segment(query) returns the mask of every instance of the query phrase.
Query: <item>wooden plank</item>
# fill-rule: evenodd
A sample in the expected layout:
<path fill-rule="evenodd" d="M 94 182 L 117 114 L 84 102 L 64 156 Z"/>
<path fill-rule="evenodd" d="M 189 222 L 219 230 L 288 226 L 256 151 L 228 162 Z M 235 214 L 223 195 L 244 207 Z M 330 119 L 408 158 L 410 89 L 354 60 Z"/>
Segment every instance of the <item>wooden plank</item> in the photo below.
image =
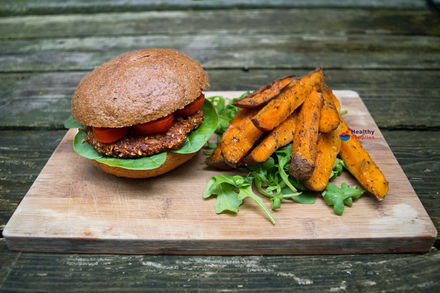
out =
<path fill-rule="evenodd" d="M 417 71 L 347 70 L 336 70 L 324 69 L 327 83 L 331 88 L 341 90 L 349 88 L 359 92 L 363 100 L 379 127 L 391 129 L 438 129 L 440 125 L 440 115 L 437 110 L 440 106 L 440 86 L 438 82 L 440 75 L 439 71 Z M 72 94 L 80 81 L 88 72 L 75 72 L 21 73 L 0 74 L 0 128 L 5 129 L 32 129 L 37 128 L 62 129 L 64 121 L 70 116 L 70 103 Z M 245 72 L 241 70 L 207 70 L 211 85 L 210 90 L 237 90 L 250 89 L 254 90 L 280 77 L 293 74 L 302 75 L 306 74 L 309 70 L 252 70 Z"/>
<path fill-rule="evenodd" d="M 0 191 L 0 231 L 2 231 L 6 223 L 19 204 L 26 192 L 30 187 L 63 137 L 66 131 L 0 131 L 0 139 L 1 143 L 0 154 L 1 161 L 0 168 Z"/>
<path fill-rule="evenodd" d="M 141 290 L 146 287 L 156 290 L 169 290 L 169 288 L 180 288 L 191 291 L 200 291 L 213 289 L 226 290 L 246 289 L 252 291 L 265 290 L 269 291 L 296 290 L 329 290 L 342 287 L 347 289 L 354 288 L 361 291 L 391 291 L 397 287 L 405 291 L 416 290 L 421 287 L 434 291 L 438 286 L 435 269 L 439 269 L 437 251 L 424 255 L 379 255 L 357 256 L 329 256 L 289 257 L 275 256 L 267 258 L 257 256 L 239 257 L 154 256 L 142 255 L 134 256 L 45 254 L 22 254 L 3 286 L 4 290 L 17 291 L 38 288 L 42 291 L 58 291 L 67 287 L 85 291 L 114 290 L 122 291 Z M 115 278 L 115 272 L 123 275 Z M 365 274 L 366 270 L 375 274 Z M 246 283 L 242 280 L 253 280 Z M 398 271 L 398 275 L 391 273 Z M 332 268 L 331 274 L 327 271 Z M 292 267 L 293 262 L 296 266 Z"/>
<path fill-rule="evenodd" d="M 3 235 L 12 250 L 111 253 L 198 254 L 331 254 L 428 251 L 437 236 L 436 230 L 407 179 L 368 112 L 355 92 L 349 91 L 335 92 L 349 113 L 344 118 L 351 127 L 374 130 L 376 139 L 362 143 L 390 181 L 390 191 L 385 201 L 379 204 L 372 197 L 364 196 L 356 202 L 353 208 L 347 209 L 342 217 L 337 216 L 321 199 L 312 205 L 284 205 L 282 211 L 277 213 L 278 224 L 273 227 L 268 220 L 255 210 L 255 205 L 242 206 L 238 215 L 216 215 L 212 209 L 213 201 L 201 199 L 201 195 L 210 177 L 220 172 L 204 167 L 205 156 L 200 153 L 182 169 L 177 169 L 167 175 L 147 180 L 135 180 L 119 179 L 99 171 L 87 160 L 76 155 L 72 149 L 73 129 L 65 137 L 4 229 Z M 334 183 L 348 182 L 350 186 L 356 184 L 351 176 L 344 172 Z M 228 95 L 227 91 L 212 94 Z M 328 226 L 336 220 L 339 224 Z M 261 230 L 266 224 L 268 229 Z"/>
<path fill-rule="evenodd" d="M 351 0 L 347 1 L 329 0 L 294 1 L 286 0 L 239 0 L 217 1 L 192 1 L 170 0 L 158 0 L 146 1 L 136 0 L 132 1 L 114 0 L 108 0 L 104 1 L 96 0 L 89 1 L 73 0 L 66 1 L 56 0 L 31 1 L 27 0 L 16 1 L 14 0 L 4 0 L 0 9 L 0 16 L 13 15 L 47 14 L 78 13 L 94 13 L 120 11 L 118 12 L 132 11 L 155 10 L 185 10 L 189 9 L 200 10 L 215 9 L 254 8 L 272 8 L 276 7 L 291 8 L 314 7 L 345 8 L 352 8 L 354 7 L 363 9 L 367 8 L 410 9 L 426 9 L 427 5 L 425 1 L 419 0 L 415 1 L 407 0 L 400 0 L 384 1 L 376 0 L 372 1 L 360 0 Z"/>
<path fill-rule="evenodd" d="M 0 18 L 0 39 L 14 39 L 67 38 L 100 36 L 134 36 L 159 35 L 163 34 L 168 36 L 189 35 L 198 35 L 202 34 L 223 36 L 228 34 L 251 35 L 261 34 L 270 35 L 281 35 L 302 34 L 306 36 L 311 35 L 335 35 L 340 37 L 354 34 L 361 35 L 399 35 L 438 36 L 440 32 L 440 20 L 436 15 L 427 10 L 420 11 L 408 10 L 398 11 L 394 10 L 346 9 L 333 9 L 317 8 L 315 9 L 273 9 L 253 10 L 177 11 L 122 13 L 112 13 L 42 16 L 8 17 Z"/>
<path fill-rule="evenodd" d="M 313 69 L 319 66 L 328 69 L 381 69 L 404 70 L 427 70 L 440 68 L 440 52 L 436 47 L 440 42 L 439 38 L 426 37 L 423 41 L 418 37 L 383 36 L 341 37 L 315 37 L 307 39 L 303 36 L 260 35 L 256 36 L 238 36 L 230 35 L 220 38 L 216 36 L 202 35 L 198 36 L 180 36 L 176 37 L 156 36 L 110 38 L 59 39 L 6 41 L 1 41 L 2 53 L 0 57 L 0 72 L 68 71 L 91 70 L 105 62 L 129 51 L 144 48 L 165 47 L 179 50 L 199 62 L 205 69 L 239 69 L 243 68 L 256 69 Z M 373 45 L 377 46 L 374 52 L 369 49 Z"/>
<path fill-rule="evenodd" d="M 421 287 L 426 291 L 437 292 L 439 287 L 438 272 L 440 268 L 440 251 L 434 249 L 425 254 L 389 254 L 305 256 L 202 256 L 138 255 L 104 255 L 32 253 L 19 253 L 7 250 L 4 239 L 0 239 L 0 281 L 0 290 L 7 291 L 62 291 L 66 288 L 73 288 L 77 291 L 141 291 L 145 288 L 155 291 L 181 291 L 212 291 L 212 289 L 227 291 L 247 290 L 252 291 L 336 291 L 341 290 L 366 292 L 371 291 L 393 291 L 397 288 L 401 291 L 419 291 Z"/>
<path fill-rule="evenodd" d="M 2 55 L 15 55 L 22 56 L 28 54 L 35 54 L 47 52 L 62 53 L 76 51 L 87 53 L 99 52 L 105 58 L 110 55 L 119 54 L 132 50 L 150 47 L 170 47 L 182 50 L 203 62 L 211 61 L 208 57 L 218 54 L 222 54 L 224 58 L 228 58 L 232 55 L 237 54 L 243 55 L 244 61 L 251 59 L 253 52 L 267 51 L 274 55 L 271 67 L 276 66 L 279 58 L 278 54 L 284 54 L 287 49 L 299 56 L 304 52 L 313 55 L 317 53 L 342 53 L 351 54 L 368 53 L 371 58 L 376 54 L 396 53 L 405 54 L 438 54 L 439 49 L 435 46 L 440 44 L 439 38 L 435 36 L 391 36 L 387 35 L 373 36 L 353 35 L 347 36 L 325 35 L 282 34 L 273 35 L 261 34 L 258 35 L 229 35 L 221 36 L 217 35 L 177 36 L 172 37 L 161 35 L 148 36 L 100 37 L 39 39 L 35 40 L 30 39 L 6 40 L 1 41 Z M 246 57 L 245 52 L 249 52 L 250 56 Z M 281 52 L 277 52 L 275 48 L 279 48 Z M 52 61 L 56 64 L 57 58 Z"/>

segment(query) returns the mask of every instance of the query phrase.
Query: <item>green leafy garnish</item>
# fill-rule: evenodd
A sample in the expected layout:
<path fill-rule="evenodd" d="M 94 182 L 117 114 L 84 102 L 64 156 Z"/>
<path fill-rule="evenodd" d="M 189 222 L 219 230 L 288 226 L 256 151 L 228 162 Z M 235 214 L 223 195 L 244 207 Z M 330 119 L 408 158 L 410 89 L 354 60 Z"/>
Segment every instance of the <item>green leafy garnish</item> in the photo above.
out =
<path fill-rule="evenodd" d="M 247 172 L 255 177 L 255 185 L 260 193 L 270 198 L 272 209 L 277 209 L 281 207 L 281 202 L 285 199 L 290 199 L 296 202 L 306 204 L 312 204 L 315 202 L 315 198 L 308 192 L 306 190 L 298 180 L 288 175 L 288 171 L 290 160 L 292 144 L 289 145 L 278 150 L 267 160 L 254 166 L 240 168 L 241 171 Z"/>
<path fill-rule="evenodd" d="M 193 131 L 189 134 L 185 143 L 182 147 L 176 150 L 172 150 L 172 152 L 183 154 L 187 154 L 196 152 L 200 150 L 208 140 L 214 132 L 218 124 L 218 116 L 214 107 L 210 101 L 205 99 L 205 101 L 201 109 L 203 110 L 204 114 L 204 118 L 203 122 L 197 129 Z"/>
<path fill-rule="evenodd" d="M 208 198 L 212 195 L 217 195 L 217 199 L 214 207 L 217 214 L 221 213 L 225 211 L 229 211 L 237 213 L 239 207 L 243 201 L 237 198 L 236 187 L 234 184 L 229 184 L 228 182 L 224 183 L 222 182 L 221 177 L 222 175 L 212 177 L 208 183 L 203 195 L 204 198 Z"/>
<path fill-rule="evenodd" d="M 133 159 L 126 159 L 122 160 L 118 158 L 110 157 L 104 157 L 97 159 L 98 162 L 103 163 L 110 166 L 119 167 L 127 169 L 138 170 L 148 170 L 155 169 L 159 167 L 165 163 L 167 155 L 166 152 L 162 152 L 151 156 L 149 156 Z"/>
<path fill-rule="evenodd" d="M 331 173 L 329 181 L 334 179 L 342 174 L 344 167 L 345 169 L 345 164 L 342 159 L 336 158 L 336 160 L 333 166 L 333 169 Z"/>
<path fill-rule="evenodd" d="M 350 188 L 346 183 L 342 183 L 341 188 L 338 188 L 334 183 L 328 183 L 327 188 L 323 191 L 322 195 L 327 204 L 334 207 L 334 212 L 338 215 L 342 215 L 344 210 L 345 205 L 351 207 L 352 205 L 353 199 L 357 199 L 366 191 L 356 186 Z"/>
<path fill-rule="evenodd" d="M 132 159 L 127 159 L 106 157 L 98 153 L 91 145 L 84 141 L 84 138 L 86 134 L 83 130 L 84 126 L 79 123 L 71 116 L 65 123 L 65 128 L 80 128 L 74 139 L 74 143 L 73 147 L 76 152 L 88 159 L 94 159 L 110 166 L 116 166 L 122 168 L 136 170 L 149 170 L 159 168 L 166 160 L 166 152 L 164 152 L 150 156 Z M 204 120 L 200 127 L 193 131 L 189 134 L 185 143 L 179 150 L 172 150 L 177 153 L 193 153 L 199 151 L 214 132 L 217 126 L 218 118 L 212 103 L 205 99 L 202 109 L 204 113 Z"/>
<path fill-rule="evenodd" d="M 252 191 L 252 177 L 243 177 L 238 175 L 234 176 L 228 175 L 218 175 L 212 177 L 205 188 L 203 195 L 204 198 L 208 198 L 212 195 L 217 195 L 217 200 L 215 206 L 216 213 L 220 213 L 227 210 L 236 213 L 244 198 L 249 197 L 256 202 L 259 207 L 266 213 L 272 223 L 275 224 L 275 220 L 269 211 L 264 205 L 262 199 Z"/>
<path fill-rule="evenodd" d="M 83 125 L 75 120 L 71 115 L 68 120 L 64 123 L 64 127 L 69 129 L 72 128 L 76 128 L 84 130 L 84 125 Z"/>
<path fill-rule="evenodd" d="M 227 105 L 226 100 L 223 96 L 215 96 L 207 98 L 214 106 L 217 112 L 218 118 L 218 125 L 215 132 L 218 134 L 223 134 L 226 130 L 231 120 L 237 112 L 239 108 L 232 105 L 234 101 L 241 99 L 249 95 L 251 93 L 248 91 L 239 97 L 232 99 Z"/>

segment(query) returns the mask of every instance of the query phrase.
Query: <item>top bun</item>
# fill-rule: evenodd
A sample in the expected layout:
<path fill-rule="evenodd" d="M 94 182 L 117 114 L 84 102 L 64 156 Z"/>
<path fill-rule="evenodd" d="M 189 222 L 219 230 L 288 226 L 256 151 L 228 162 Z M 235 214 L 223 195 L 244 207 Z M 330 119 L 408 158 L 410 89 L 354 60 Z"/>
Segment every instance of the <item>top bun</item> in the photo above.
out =
<path fill-rule="evenodd" d="M 144 49 L 127 53 L 101 65 L 87 75 L 79 84 L 72 98 L 72 115 L 76 121 L 87 126 L 119 128 L 147 122 L 161 118 L 182 108 L 194 101 L 209 84 L 207 75 L 198 63 L 180 52 L 170 49 Z"/>

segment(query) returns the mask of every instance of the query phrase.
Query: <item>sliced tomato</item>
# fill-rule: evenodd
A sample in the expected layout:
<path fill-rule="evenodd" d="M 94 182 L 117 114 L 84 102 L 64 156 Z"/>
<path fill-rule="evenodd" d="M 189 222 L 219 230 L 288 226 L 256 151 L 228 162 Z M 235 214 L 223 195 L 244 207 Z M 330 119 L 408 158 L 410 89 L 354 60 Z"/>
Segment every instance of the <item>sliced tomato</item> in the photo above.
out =
<path fill-rule="evenodd" d="M 129 129 L 129 127 L 119 128 L 111 128 L 97 127 L 93 127 L 93 132 L 94 136 L 99 142 L 106 143 L 110 143 L 118 140 L 123 137 L 128 133 Z"/>
<path fill-rule="evenodd" d="M 192 115 L 193 114 L 201 108 L 203 104 L 205 99 L 205 95 L 202 93 L 197 99 L 188 105 L 183 108 L 184 109 L 178 110 L 177 109 L 176 114 L 186 116 Z"/>
<path fill-rule="evenodd" d="M 173 114 L 169 114 L 169 115 L 159 119 L 149 122 L 141 124 L 134 125 L 133 128 L 137 131 L 147 134 L 157 133 L 164 132 L 170 128 L 174 120 L 174 116 Z"/>

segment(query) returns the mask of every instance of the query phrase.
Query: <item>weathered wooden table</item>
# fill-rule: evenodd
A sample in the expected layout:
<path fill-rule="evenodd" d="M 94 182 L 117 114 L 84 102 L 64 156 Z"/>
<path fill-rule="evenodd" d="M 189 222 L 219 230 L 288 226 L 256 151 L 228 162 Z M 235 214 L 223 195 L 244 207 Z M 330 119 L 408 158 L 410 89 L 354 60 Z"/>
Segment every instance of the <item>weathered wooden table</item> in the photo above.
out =
<path fill-rule="evenodd" d="M 83 1 L 71 0 L 19 1 L 5 0 L 0 7 L 0 232 L 64 135 L 63 122 L 69 117 L 71 95 L 82 77 L 98 65 L 123 53 L 140 48 L 167 47 L 179 50 L 201 63 L 210 77 L 211 90 L 244 90 L 255 89 L 276 78 L 291 74 L 304 74 L 321 65 L 325 70 L 327 83 L 334 89 L 349 89 L 359 92 L 438 230 L 440 226 L 440 114 L 440 15 L 425 2 L 404 0 L 382 1 L 315 1 L 222 1 L 117 1 Z M 4 239 L 0 237 L 0 291 L 92 291 L 165 289 L 234 291 L 243 290 L 309 289 L 333 291 L 440 291 L 440 256 L 438 239 L 429 252 L 422 254 L 385 254 L 312 256 L 227 256 L 113 255 L 61 254 L 13 252 L 7 249 Z"/>

